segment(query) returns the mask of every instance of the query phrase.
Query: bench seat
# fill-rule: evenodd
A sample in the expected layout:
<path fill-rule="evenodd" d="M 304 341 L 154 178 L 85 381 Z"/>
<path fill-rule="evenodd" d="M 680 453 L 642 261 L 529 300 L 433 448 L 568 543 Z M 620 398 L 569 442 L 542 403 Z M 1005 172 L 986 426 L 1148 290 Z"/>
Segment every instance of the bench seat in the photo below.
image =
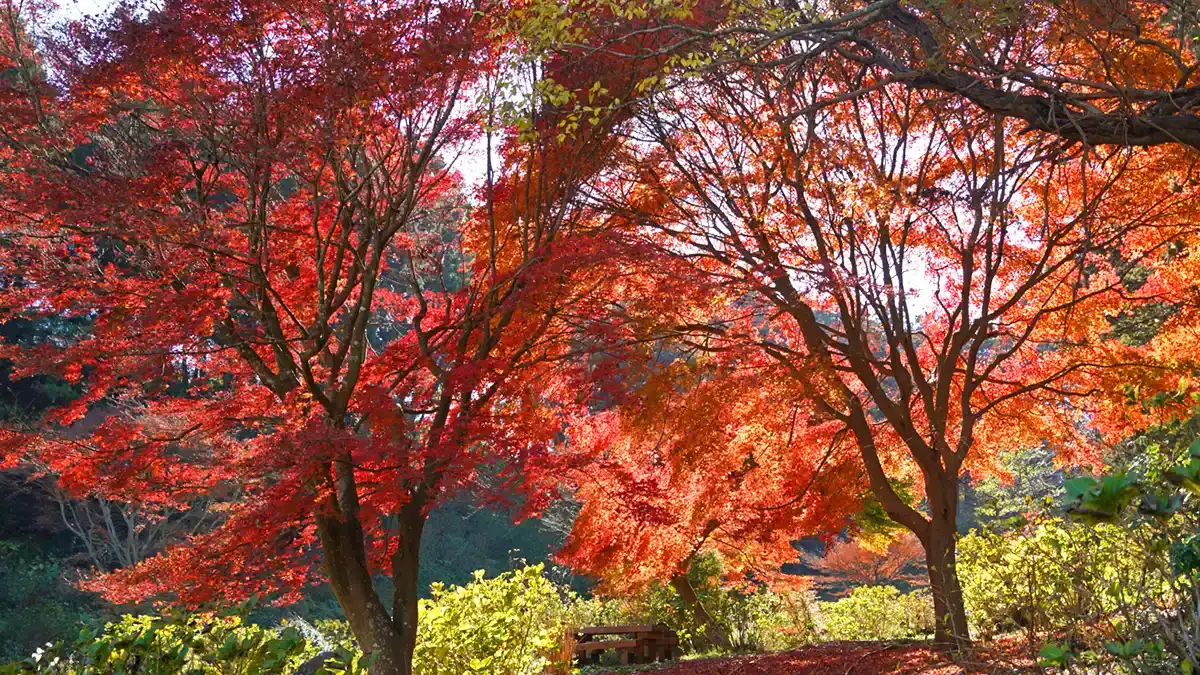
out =
<path fill-rule="evenodd" d="M 678 654 L 679 641 L 677 636 L 664 625 L 633 624 L 613 626 L 589 626 L 578 629 L 575 634 L 578 641 L 573 652 L 581 664 L 598 663 L 603 652 L 612 650 L 616 652 L 622 664 L 636 664 L 675 658 Z M 601 636 L 621 636 L 626 639 L 595 639 Z"/>
<path fill-rule="evenodd" d="M 633 649 L 637 648 L 639 644 L 639 640 L 618 640 L 614 641 L 594 641 L 577 643 L 576 652 L 604 651 L 610 649 Z"/>

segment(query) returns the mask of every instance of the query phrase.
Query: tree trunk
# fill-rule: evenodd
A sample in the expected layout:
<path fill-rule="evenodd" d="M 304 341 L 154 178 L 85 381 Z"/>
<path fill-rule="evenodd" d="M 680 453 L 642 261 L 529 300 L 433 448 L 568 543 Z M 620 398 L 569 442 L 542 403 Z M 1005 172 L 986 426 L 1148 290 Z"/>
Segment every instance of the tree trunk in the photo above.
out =
<path fill-rule="evenodd" d="M 397 636 L 399 653 L 404 662 L 409 665 L 405 673 L 410 673 L 416 644 L 418 627 L 419 569 L 419 553 L 426 518 L 420 503 L 411 501 L 400 510 L 400 540 L 392 560 L 393 596 L 393 629 Z"/>
<path fill-rule="evenodd" d="M 901 499 L 892 487 L 880 461 L 869 424 L 861 407 L 852 398 L 850 424 L 866 468 L 872 491 L 892 519 L 916 535 L 924 548 L 934 604 L 935 620 L 935 644 L 961 650 L 970 647 L 970 639 L 961 587 L 956 569 L 956 547 L 959 467 L 955 461 L 948 466 L 937 460 L 936 456 L 926 457 L 922 469 L 930 512 L 928 520 Z"/>
<path fill-rule="evenodd" d="M 926 535 L 921 539 L 925 552 L 935 615 L 935 627 L 934 642 L 939 646 L 962 650 L 969 648 L 971 643 L 962 590 L 956 567 L 957 509 L 957 480 L 946 481 L 942 480 L 933 485 L 927 484 L 927 496 L 929 500 L 931 518 Z"/>
<path fill-rule="evenodd" d="M 371 661 L 369 672 L 373 675 L 412 675 L 417 632 L 419 551 L 426 517 L 424 507 L 428 500 L 419 489 L 398 513 L 399 541 L 391 562 L 394 585 L 392 616 L 388 612 L 375 588 L 367 561 L 364 532 L 359 516 L 359 500 L 351 464 L 346 457 L 335 459 L 332 466 L 335 477 L 336 495 L 318 508 L 315 518 L 322 547 L 325 566 L 331 587 L 346 617 L 358 646 Z"/>
<path fill-rule="evenodd" d="M 402 648 L 402 642 L 374 587 L 366 561 L 361 525 L 356 518 L 344 518 L 339 515 L 318 515 L 316 519 L 322 545 L 325 568 L 334 594 L 346 617 L 355 639 L 363 653 L 373 659 L 370 671 L 371 675 L 412 675 L 411 652 L 406 656 Z"/>
<path fill-rule="evenodd" d="M 370 675 L 412 675 L 418 626 L 419 552 L 426 516 L 419 504 L 410 502 L 399 513 L 400 542 L 392 559 L 393 591 L 393 614 L 389 617 L 375 588 L 366 563 L 361 527 L 356 520 L 349 523 L 336 517 L 318 516 L 317 520 L 323 548 L 326 569 L 334 593 L 347 618 L 356 641 L 365 654 L 373 655 Z"/>
<path fill-rule="evenodd" d="M 691 615 L 694 628 L 703 625 L 703 633 L 705 641 L 711 646 L 721 649 L 728 650 L 732 648 L 732 643 L 725 630 L 714 620 L 698 597 L 695 590 L 686 574 L 677 574 L 671 578 L 671 585 L 679 594 L 684 607 Z"/>

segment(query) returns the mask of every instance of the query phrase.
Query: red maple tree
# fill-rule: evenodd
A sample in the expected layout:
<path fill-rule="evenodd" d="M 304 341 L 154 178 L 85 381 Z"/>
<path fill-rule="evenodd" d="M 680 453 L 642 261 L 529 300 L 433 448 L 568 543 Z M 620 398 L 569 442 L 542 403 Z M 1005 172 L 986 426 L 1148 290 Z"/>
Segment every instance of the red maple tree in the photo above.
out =
<path fill-rule="evenodd" d="M 487 89 L 495 74 L 496 9 L 458 0 L 405 0 L 392 3 L 177 0 L 142 13 L 122 8 L 96 22 L 74 25 L 54 47 L 55 88 L 34 77 L 4 104 L 25 112 L 0 121 L 7 138 L 24 137 L 3 177 L 4 303 L 12 317 L 56 316 L 85 323 L 81 336 L 7 352 L 26 372 L 50 373 L 79 384 L 82 396 L 47 415 L 37 430 L 7 433 L 7 462 L 35 461 L 57 474 L 66 489 L 181 510 L 200 498 L 215 498 L 220 525 L 91 584 L 114 599 L 165 598 L 185 605 L 271 592 L 286 600 L 309 583 L 327 578 L 363 651 L 374 655 L 373 673 L 410 673 L 416 632 L 418 554 L 426 515 L 439 500 L 467 488 L 491 497 L 521 495 L 576 404 L 572 373 L 590 315 L 603 308 L 620 256 L 569 197 L 593 164 L 584 138 L 556 144 L 508 133 L 474 208 L 449 159 L 493 121 L 466 91 Z M 101 402 L 131 412 L 107 418 L 83 438 L 62 430 Z M 376 573 L 392 576 L 391 614 L 371 581 Z M 523 506 L 535 511 L 542 500 L 530 493 Z"/>

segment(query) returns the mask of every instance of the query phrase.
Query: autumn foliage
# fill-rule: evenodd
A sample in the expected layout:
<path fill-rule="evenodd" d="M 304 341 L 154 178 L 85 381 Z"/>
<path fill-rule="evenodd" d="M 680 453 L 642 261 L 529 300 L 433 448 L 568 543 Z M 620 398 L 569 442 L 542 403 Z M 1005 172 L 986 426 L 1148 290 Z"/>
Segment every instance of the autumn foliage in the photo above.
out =
<path fill-rule="evenodd" d="M 571 448 L 584 455 L 570 479 L 583 506 L 560 559 L 601 579 L 610 590 L 631 590 L 687 572 L 690 562 L 701 552 L 720 552 L 728 582 L 778 580 L 780 565 L 797 557 L 791 542 L 805 537 L 832 534 L 860 505 L 854 488 L 861 474 L 851 448 L 825 426 L 811 423 L 811 411 L 796 395 L 792 379 L 770 361 L 686 360 L 682 358 L 661 364 L 619 405 L 594 415 L 571 429 Z"/>
<path fill-rule="evenodd" d="M 502 148 L 507 162 L 486 185 L 488 209 L 477 209 L 448 159 L 483 127 L 466 95 L 494 65 L 489 14 L 463 3 L 285 4 L 267 2 L 224 4 L 178 2 L 142 15 L 118 10 L 102 24 L 78 25 L 61 38 L 58 90 L 35 91 L 63 109 L 51 119 L 10 118 L 12 135 L 42 124 L 39 144 L 14 155 L 27 172 L 8 175 L 3 198 L 21 216 L 6 220 L 5 306 L 21 316 L 81 319 L 89 328 L 81 338 L 12 353 L 27 371 L 51 373 L 81 385 L 82 396 L 48 415 L 37 428 L 6 437 L 10 463 L 35 458 L 69 490 L 184 510 L 199 497 L 216 497 L 219 526 L 174 545 L 167 553 L 90 583 L 116 600 L 164 598 L 187 604 L 273 593 L 283 601 L 318 579 L 328 577 L 364 650 L 377 653 L 380 672 L 408 672 L 416 620 L 416 564 L 423 522 L 433 503 L 465 487 L 513 496 L 559 432 L 577 397 L 547 377 L 568 353 L 611 278 L 607 245 L 583 229 L 568 204 L 566 170 L 535 166 L 541 150 L 514 140 Z M 99 403 L 118 410 L 84 436 L 64 430 Z M 370 580 L 378 572 L 394 576 L 396 611 L 389 617 Z M 491 466 L 482 485 L 477 466 Z"/>
<path fill-rule="evenodd" d="M 855 444 L 871 488 L 890 517 L 915 533 L 926 551 L 939 641 L 967 644 L 967 624 L 954 564 L 958 486 L 963 471 L 986 476 L 996 452 L 1049 441 L 1062 461 L 1096 466 L 1105 446 L 1156 420 L 1184 413 L 1193 386 L 1171 333 L 1188 322 L 1182 313 L 1145 346 L 1122 341 L 1111 330 L 1116 317 L 1161 305 L 1192 305 L 1191 283 L 1176 277 L 1196 236 L 1195 157 L 1186 144 L 1113 137 L 1089 128 L 1160 111 L 1086 109 L 1056 127 L 1054 106 L 1086 108 L 1087 87 L 1161 87 L 1193 57 L 1171 47 L 1163 12 L 1131 5 L 1120 11 L 1159 42 L 1139 42 L 1110 23 L 1099 46 L 1080 29 L 1095 13 L 1090 5 L 1023 8 L 1012 29 L 984 30 L 953 13 L 882 3 L 831 7 L 821 20 L 772 7 L 740 6 L 722 32 L 686 27 L 664 20 L 649 32 L 676 38 L 630 57 L 654 60 L 671 49 L 676 54 L 643 80 L 628 153 L 613 173 L 625 190 L 599 197 L 610 213 L 727 297 L 737 312 L 712 316 L 699 332 L 713 339 L 712 351 L 757 348 L 796 379 L 794 397 L 806 400 L 827 431 Z M 1062 68 L 1061 79 L 1016 97 L 957 81 L 959 61 L 993 56 L 1007 65 L 1029 59 Z M 571 16 L 572 42 L 586 42 L 605 58 L 609 37 Z M 1166 391 L 1175 393 L 1155 408 L 1130 406 L 1125 392 Z M 1018 109 L 1042 104 L 1050 98 L 1050 122 Z M 894 487 L 914 483 L 924 504 L 912 503 Z M 1118 53 L 1129 70 L 1103 68 Z M 1054 24 L 1048 38 L 1034 16 Z"/>
<path fill-rule="evenodd" d="M 878 544 L 857 539 L 839 540 L 829 545 L 821 555 L 812 554 L 805 556 L 805 562 L 814 569 L 818 576 L 813 580 L 817 586 L 830 590 L 843 590 L 847 587 L 910 584 L 922 583 L 920 568 L 923 558 L 920 542 L 911 534 Z"/>
<path fill-rule="evenodd" d="M 209 504 L 213 527 L 172 539 L 166 552 L 87 583 L 114 599 L 200 603 L 265 593 L 283 602 L 326 579 L 380 673 L 411 673 L 420 543 L 428 510 L 457 492 L 514 504 L 528 516 L 564 494 L 581 507 L 560 559 L 616 593 L 681 578 L 697 554 L 719 553 L 731 584 L 779 583 L 799 538 L 840 534 L 869 493 L 924 549 L 941 642 L 969 642 L 954 559 L 960 477 L 994 474 L 997 452 L 1047 443 L 1065 464 L 1100 465 L 1107 446 L 1152 423 L 1186 413 L 1195 387 L 1197 213 L 1195 19 L 1155 2 L 1056 2 L 975 6 L 837 2 L 810 17 L 788 3 L 469 2 L 462 0 L 171 0 L 153 7 L 124 6 L 38 38 L 32 31 L 53 8 L 6 5 L 0 68 L 0 319 L 63 319 L 81 330 L 2 352 L 26 375 L 51 374 L 79 390 L 72 402 L 0 433 L 5 465 L 34 464 L 75 496 L 116 499 L 165 514 Z M 894 577 L 913 552 L 908 541 L 878 565 L 850 546 L 835 547 L 825 563 L 849 579 Z M 1113 327 L 1152 309 L 1164 317 L 1144 340 L 1127 340 Z M 391 575 L 394 597 L 380 598 L 371 581 Z M 483 151 L 472 172 L 462 157 Z"/>

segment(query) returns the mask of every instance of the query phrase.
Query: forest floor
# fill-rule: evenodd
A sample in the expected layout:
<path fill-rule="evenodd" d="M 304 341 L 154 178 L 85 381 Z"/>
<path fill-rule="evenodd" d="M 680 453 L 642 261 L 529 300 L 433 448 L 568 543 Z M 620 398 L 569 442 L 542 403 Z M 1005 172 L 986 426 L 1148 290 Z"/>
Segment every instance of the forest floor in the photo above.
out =
<path fill-rule="evenodd" d="M 780 653 L 689 660 L 652 666 L 616 668 L 600 672 L 653 672 L 657 675 L 873 675 L 896 674 L 909 675 L 926 674 L 937 675 L 1031 673 L 1047 672 L 1036 666 L 1024 644 L 1013 639 L 978 646 L 972 655 L 964 657 L 932 649 L 926 642 L 841 642 L 825 643 Z"/>

